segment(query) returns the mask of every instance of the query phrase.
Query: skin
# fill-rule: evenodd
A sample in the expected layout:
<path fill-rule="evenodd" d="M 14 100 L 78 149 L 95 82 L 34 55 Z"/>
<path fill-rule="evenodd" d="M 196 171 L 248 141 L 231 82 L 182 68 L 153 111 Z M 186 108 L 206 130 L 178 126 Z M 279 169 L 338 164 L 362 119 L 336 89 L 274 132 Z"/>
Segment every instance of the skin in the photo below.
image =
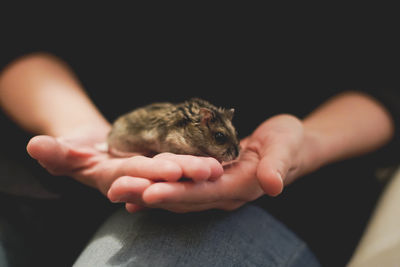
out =
<path fill-rule="evenodd" d="M 82 183 L 96 188 L 114 202 L 125 202 L 127 211 L 134 212 L 144 207 L 165 209 L 177 212 L 186 212 L 213 209 L 233 210 L 265 194 L 272 196 L 280 195 L 286 185 L 326 164 L 370 152 L 382 146 L 392 138 L 394 130 L 393 122 L 387 110 L 378 102 L 369 96 L 358 92 L 346 92 L 336 96 L 324 103 L 303 120 L 287 114 L 279 115 L 268 119 L 256 128 L 252 134 L 240 142 L 242 150 L 238 160 L 223 166 L 213 158 L 163 153 L 150 158 L 139 155 L 126 158 L 115 158 L 106 153 L 95 150 L 93 144 L 104 142 L 110 126 L 85 93 L 82 87 L 70 69 L 58 59 L 46 54 L 35 54 L 20 59 L 9 65 L 0 75 L 0 103 L 5 112 L 19 125 L 26 130 L 39 135 L 31 139 L 27 147 L 28 153 L 53 175 L 68 175 Z M 182 177 L 188 177 L 189 181 L 177 181 Z"/>

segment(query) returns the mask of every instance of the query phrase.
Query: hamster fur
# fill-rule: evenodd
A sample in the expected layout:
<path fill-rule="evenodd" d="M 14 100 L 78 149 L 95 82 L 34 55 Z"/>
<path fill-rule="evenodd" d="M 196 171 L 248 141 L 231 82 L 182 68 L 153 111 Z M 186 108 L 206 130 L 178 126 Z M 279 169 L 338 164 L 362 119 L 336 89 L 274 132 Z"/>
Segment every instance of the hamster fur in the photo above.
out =
<path fill-rule="evenodd" d="M 234 109 L 228 109 L 218 108 L 206 101 L 198 98 L 193 98 L 185 102 L 176 104 L 170 103 L 155 103 L 139 108 L 119 117 L 114 123 L 107 139 L 108 149 L 109 153 L 116 155 L 123 155 L 131 153 L 138 153 L 150 156 L 163 152 L 169 152 L 179 154 L 188 154 L 200 156 L 210 156 L 216 158 L 219 162 L 233 160 L 239 155 L 239 143 L 236 131 L 232 123 Z"/>

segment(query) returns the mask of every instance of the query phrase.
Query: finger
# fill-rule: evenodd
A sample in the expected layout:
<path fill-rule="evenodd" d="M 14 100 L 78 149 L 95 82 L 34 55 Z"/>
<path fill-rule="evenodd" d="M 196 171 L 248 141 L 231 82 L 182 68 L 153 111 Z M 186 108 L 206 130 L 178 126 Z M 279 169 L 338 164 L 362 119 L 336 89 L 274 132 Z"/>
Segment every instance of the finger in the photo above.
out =
<path fill-rule="evenodd" d="M 107 193 L 107 197 L 109 198 L 111 202 L 129 202 L 133 204 L 143 204 L 142 195 L 146 188 L 150 186 L 153 183 L 147 179 L 127 176 L 123 176 L 115 180 L 111 186 Z"/>
<path fill-rule="evenodd" d="M 221 191 L 221 186 L 217 184 L 219 182 L 214 182 L 206 181 L 199 183 L 190 182 L 190 181 L 188 182 L 183 182 L 171 183 L 167 182 L 163 183 L 156 183 L 150 186 L 144 191 L 143 196 L 143 201 L 147 204 L 152 205 L 157 204 L 162 202 L 175 203 L 203 203 L 214 202 L 225 198 L 220 191 Z"/>
<path fill-rule="evenodd" d="M 259 180 L 260 184 L 263 189 L 265 193 L 271 196 L 277 196 L 282 192 L 284 184 L 283 180 L 286 176 L 287 173 L 290 166 L 290 159 L 289 154 L 284 147 L 278 146 L 271 146 L 264 154 L 257 169 L 257 177 Z"/>
<path fill-rule="evenodd" d="M 181 167 L 176 163 L 172 161 L 158 158 L 150 158 L 142 156 L 135 156 L 130 158 L 124 159 L 114 159 L 121 163 L 117 166 L 115 177 L 126 176 L 142 177 L 156 181 L 164 180 L 165 181 L 176 181 L 182 177 L 183 172 Z"/>
<path fill-rule="evenodd" d="M 240 145 L 241 149 L 245 150 L 244 149 L 246 148 L 250 138 L 248 137 L 245 138 L 240 141 Z"/>
<path fill-rule="evenodd" d="M 189 155 L 181 155 L 169 153 L 162 153 L 155 156 L 155 158 L 162 159 L 166 159 L 176 163 L 180 166 L 183 172 L 183 176 L 186 178 L 189 178 L 195 181 L 211 180 L 215 180 L 223 174 L 223 168 L 221 164 L 215 159 L 210 157 L 201 157 Z"/>
<path fill-rule="evenodd" d="M 251 201 L 263 194 L 263 192 L 256 177 L 256 170 L 259 159 L 258 154 L 251 151 L 245 151 L 239 161 L 227 166 L 224 174 L 215 181 L 190 182 L 192 181 L 158 183 L 154 184 L 147 188 L 143 194 L 143 199 L 146 204 L 154 204 L 162 202 L 166 202 L 177 203 L 181 202 L 188 203 L 205 203 L 226 200 L 234 200 Z"/>
<path fill-rule="evenodd" d="M 136 204 L 130 203 L 126 203 L 125 206 L 126 210 L 130 213 L 134 213 L 139 211 L 144 210 L 147 208 Z"/>
<path fill-rule="evenodd" d="M 30 140 L 27 146 L 27 151 L 31 157 L 36 159 L 39 163 L 51 173 L 55 175 L 66 174 L 70 172 L 74 169 L 79 168 L 86 164 L 85 158 L 92 154 L 88 152 L 81 152 L 78 150 L 73 149 L 66 145 L 60 142 L 53 137 L 43 135 L 34 137 Z"/>
<path fill-rule="evenodd" d="M 215 209 L 230 211 L 234 210 L 240 207 L 246 203 L 247 202 L 236 200 L 230 200 L 228 201 L 219 201 L 207 203 L 162 203 L 158 205 L 152 206 L 154 207 L 171 211 L 177 213 L 197 212 L 202 211 L 208 210 Z"/>

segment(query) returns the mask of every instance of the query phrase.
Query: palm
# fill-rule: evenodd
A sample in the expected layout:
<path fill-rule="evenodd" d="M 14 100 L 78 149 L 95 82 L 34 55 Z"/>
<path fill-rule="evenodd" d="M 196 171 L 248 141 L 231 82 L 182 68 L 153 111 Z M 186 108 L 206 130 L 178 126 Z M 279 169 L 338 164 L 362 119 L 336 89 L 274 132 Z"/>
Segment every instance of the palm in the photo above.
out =
<path fill-rule="evenodd" d="M 97 131 L 86 130 L 84 131 L 78 131 L 66 137 L 56 139 L 49 136 L 38 136 L 33 138 L 28 145 L 28 151 L 32 157 L 36 159 L 51 173 L 55 175 L 68 175 L 85 184 L 99 189 L 103 194 L 107 194 L 109 188 L 116 179 L 130 177 L 130 181 L 137 181 L 135 178 L 141 179 L 140 186 L 134 189 L 139 193 L 145 189 L 144 185 L 149 186 L 154 180 L 175 181 L 184 176 L 197 180 L 209 179 L 217 177 L 222 174 L 222 168 L 217 161 L 204 158 L 200 164 L 195 164 L 196 157 L 181 157 L 162 154 L 153 158 L 144 157 L 138 154 L 132 157 L 122 158 L 114 157 L 107 153 L 96 149 L 95 145 L 105 141 L 105 135 L 97 133 Z M 188 166 L 185 166 L 188 161 L 194 163 Z"/>
<path fill-rule="evenodd" d="M 93 148 L 95 144 L 104 142 L 105 136 L 94 131 L 78 132 L 73 135 L 58 139 L 47 136 L 39 136 L 32 139 L 28 146 L 28 152 L 53 174 L 68 175 L 83 183 L 99 189 L 102 193 L 107 194 L 111 201 L 125 202 L 128 211 L 135 211 L 139 205 L 166 209 L 178 212 L 197 211 L 211 209 L 235 209 L 246 203 L 259 197 L 265 193 L 272 196 L 278 195 L 286 184 L 299 174 L 303 150 L 302 146 L 304 141 L 302 123 L 297 119 L 287 115 L 280 115 L 272 118 L 261 124 L 251 136 L 242 141 L 242 151 L 238 160 L 223 167 L 214 159 L 167 153 L 163 153 L 150 158 L 139 155 L 127 158 L 117 158 Z M 181 177 L 192 178 L 188 181 L 178 181 Z"/>
<path fill-rule="evenodd" d="M 277 195 L 282 191 L 283 185 L 292 182 L 294 178 L 298 176 L 301 162 L 303 155 L 300 155 L 306 150 L 301 148 L 304 144 L 303 126 L 300 120 L 289 115 L 278 115 L 266 121 L 258 127 L 251 137 L 251 141 L 248 142 L 248 149 L 255 151 L 259 156 L 261 160 L 257 171 L 257 175 L 265 192 L 270 195 Z"/>
<path fill-rule="evenodd" d="M 240 157 L 237 161 L 225 166 L 223 175 L 215 181 L 205 181 L 201 183 L 185 182 L 176 182 L 156 183 L 149 186 L 143 193 L 143 199 L 148 206 L 162 208 L 178 212 L 197 211 L 209 209 L 224 209 L 228 210 L 235 209 L 248 202 L 256 199 L 265 193 L 272 196 L 279 194 L 288 178 L 293 177 L 298 169 L 298 154 L 303 140 L 302 126 L 296 118 L 286 115 L 272 118 L 261 125 L 257 129 L 252 135 L 241 142 L 242 150 Z"/>
<path fill-rule="evenodd" d="M 109 168 L 114 165 L 122 165 L 128 159 L 122 158 L 120 159 L 111 157 L 109 154 L 96 149 L 95 146 L 98 141 L 104 141 L 97 137 L 84 134 L 80 135 L 75 134 L 69 137 L 56 139 L 49 136 L 38 136 L 33 138 L 28 145 L 28 152 L 35 158 L 53 175 L 67 175 L 72 177 L 83 183 L 94 187 L 98 187 L 104 194 L 110 185 L 113 179 L 107 179 L 104 177 L 113 177 L 110 172 L 115 172 L 115 168 Z M 102 184 L 96 184 L 96 181 L 101 181 Z"/>

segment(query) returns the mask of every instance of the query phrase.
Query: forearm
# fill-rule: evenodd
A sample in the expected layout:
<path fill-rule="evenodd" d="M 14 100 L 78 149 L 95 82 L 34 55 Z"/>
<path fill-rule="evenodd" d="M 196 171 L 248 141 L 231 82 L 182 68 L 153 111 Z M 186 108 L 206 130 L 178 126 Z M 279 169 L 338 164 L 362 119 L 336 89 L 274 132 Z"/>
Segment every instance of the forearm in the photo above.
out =
<path fill-rule="evenodd" d="M 382 146 L 390 140 L 394 133 L 394 125 L 391 116 L 384 106 L 368 95 L 357 92 L 347 92 L 334 97 L 323 104 L 303 120 L 304 130 L 304 135 L 307 142 L 311 144 L 309 154 L 304 172 L 308 172 L 328 163 L 367 153 L 372 151 Z"/>
<path fill-rule="evenodd" d="M 77 128 L 94 126 L 100 131 L 107 131 L 109 126 L 108 122 L 104 118 L 85 93 L 77 79 L 67 65 L 58 59 L 52 56 L 44 54 L 36 54 L 21 58 L 10 64 L 0 75 L 0 104 L 3 110 L 19 124 L 23 128 L 35 134 L 45 134 L 54 136 L 58 136 L 68 134 Z"/>

